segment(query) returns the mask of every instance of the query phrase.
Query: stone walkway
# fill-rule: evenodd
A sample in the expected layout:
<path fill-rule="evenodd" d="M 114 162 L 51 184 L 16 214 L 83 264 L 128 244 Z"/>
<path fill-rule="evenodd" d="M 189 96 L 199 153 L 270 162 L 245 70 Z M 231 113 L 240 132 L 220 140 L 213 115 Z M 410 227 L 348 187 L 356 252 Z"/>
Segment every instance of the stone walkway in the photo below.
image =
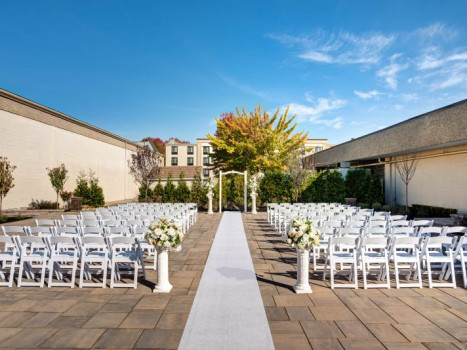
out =
<path fill-rule="evenodd" d="M 218 229 L 209 256 L 181 342 L 180 349 L 204 349 L 208 350 L 227 349 L 274 349 L 273 343 L 250 255 L 240 212 L 225 212 Z"/>
<path fill-rule="evenodd" d="M 328 282 L 322 282 L 322 272 L 310 274 L 310 282 L 314 293 L 307 295 L 296 295 L 291 288 L 295 283 L 296 273 L 296 254 L 271 228 L 267 221 L 265 212 L 254 216 L 247 214 L 243 216 L 247 236 L 265 308 L 276 349 L 428 349 L 467 349 L 467 291 L 458 284 L 458 289 L 444 288 L 429 289 L 426 285 L 421 289 L 412 288 L 396 289 L 341 289 L 331 290 Z"/>
<path fill-rule="evenodd" d="M 31 348 L 52 349 L 176 349 L 179 344 L 220 219 L 221 214 L 209 215 L 200 212 L 198 221 L 185 237 L 181 253 L 171 253 L 169 258 L 170 280 L 174 287 L 170 294 L 153 294 L 152 289 L 157 280 L 156 271 L 147 270 L 147 281 L 140 281 L 137 289 L 67 288 L 56 287 L 50 288 L 26 287 L 0 288 L 0 349 L 27 349 Z"/>

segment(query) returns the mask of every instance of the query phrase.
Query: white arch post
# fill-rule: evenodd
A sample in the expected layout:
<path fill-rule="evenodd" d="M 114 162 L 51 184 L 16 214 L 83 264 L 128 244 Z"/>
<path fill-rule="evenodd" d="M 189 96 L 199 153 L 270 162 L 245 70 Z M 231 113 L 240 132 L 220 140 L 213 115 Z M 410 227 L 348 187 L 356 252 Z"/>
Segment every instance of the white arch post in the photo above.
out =
<path fill-rule="evenodd" d="M 223 212 L 222 211 L 222 177 L 223 175 L 227 175 L 232 173 L 239 174 L 244 176 L 244 212 L 246 213 L 248 212 L 247 205 L 247 171 L 242 172 L 234 171 L 228 171 L 224 173 L 220 169 L 219 174 L 219 213 Z"/>

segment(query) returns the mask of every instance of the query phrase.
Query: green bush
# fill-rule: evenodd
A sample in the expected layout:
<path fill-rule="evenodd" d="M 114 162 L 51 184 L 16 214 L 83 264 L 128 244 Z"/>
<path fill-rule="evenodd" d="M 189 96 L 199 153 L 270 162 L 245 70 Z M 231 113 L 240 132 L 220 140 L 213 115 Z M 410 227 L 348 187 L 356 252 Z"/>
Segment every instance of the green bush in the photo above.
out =
<path fill-rule="evenodd" d="M 167 181 L 164 188 L 163 202 L 170 203 L 174 203 L 176 200 L 176 188 L 173 182 L 172 176 L 170 174 L 167 179 Z"/>
<path fill-rule="evenodd" d="M 161 178 L 159 178 L 157 182 L 157 183 L 152 191 L 152 195 L 153 201 L 160 203 L 162 202 L 164 194 L 164 186 L 162 185 Z"/>
<path fill-rule="evenodd" d="M 198 204 L 198 208 L 202 208 L 207 202 L 207 190 L 203 185 L 203 183 L 200 175 L 196 174 L 192 183 L 190 197 L 191 202 Z"/>
<path fill-rule="evenodd" d="M 92 171 L 90 170 L 87 175 L 83 172 L 80 173 L 76 181 L 77 185 L 73 192 L 74 196 L 83 198 L 83 205 L 97 206 L 101 206 L 105 204 L 103 190 L 98 183 L 98 179 Z"/>
<path fill-rule="evenodd" d="M 326 170 L 320 173 L 314 181 L 305 189 L 303 198 L 305 198 L 310 202 L 314 202 L 343 203 L 346 194 L 345 189 L 345 185 L 344 180 L 340 172 L 336 170 L 332 169 L 333 170 Z"/>
<path fill-rule="evenodd" d="M 58 207 L 58 203 L 56 202 L 45 200 L 34 200 L 34 198 L 28 206 L 28 209 L 36 209 L 34 210 L 41 209 L 57 209 Z"/>
<path fill-rule="evenodd" d="M 382 211 L 382 204 L 378 202 L 372 204 L 372 208 L 376 211 Z"/>
<path fill-rule="evenodd" d="M 183 174 L 180 174 L 180 178 L 177 185 L 176 192 L 176 201 L 179 202 L 187 203 L 189 201 L 190 197 L 190 190 L 185 181 L 184 182 L 184 178 Z"/>
<path fill-rule="evenodd" d="M 149 185 L 147 186 L 144 184 L 139 187 L 138 201 L 141 202 L 149 202 L 152 197 L 152 191 Z"/>
<path fill-rule="evenodd" d="M 365 169 L 361 168 L 356 168 L 348 171 L 345 180 L 345 187 L 346 197 L 351 198 L 356 198 L 357 203 L 362 202 L 367 202 L 366 197 L 367 199 L 367 192 L 369 185 L 369 177 Z"/>
<path fill-rule="evenodd" d="M 259 194 L 263 203 L 270 203 L 291 202 L 293 197 L 293 182 L 291 176 L 285 172 L 267 171 L 261 180 L 259 186 Z"/>
<path fill-rule="evenodd" d="M 457 213 L 457 209 L 447 208 L 417 204 L 413 204 L 410 209 L 410 212 L 413 217 L 421 217 L 419 218 L 428 217 L 428 218 L 435 217 L 450 217 L 451 214 L 455 214 Z"/>

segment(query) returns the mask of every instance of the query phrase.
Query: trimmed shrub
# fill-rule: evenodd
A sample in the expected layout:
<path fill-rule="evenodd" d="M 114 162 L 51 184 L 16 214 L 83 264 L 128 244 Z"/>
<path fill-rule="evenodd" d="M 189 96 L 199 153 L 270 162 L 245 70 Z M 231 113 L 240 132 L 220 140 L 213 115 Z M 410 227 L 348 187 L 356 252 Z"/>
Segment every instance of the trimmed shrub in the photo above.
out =
<path fill-rule="evenodd" d="M 199 174 L 196 174 L 193 181 L 191 189 L 190 198 L 191 202 L 196 203 L 200 209 L 201 208 L 207 203 L 207 190 L 203 185 L 201 177 Z"/>
<path fill-rule="evenodd" d="M 58 203 L 56 202 L 45 200 L 34 200 L 34 198 L 28 206 L 28 209 L 32 209 L 36 210 L 41 209 L 57 209 L 58 207 Z"/>
<path fill-rule="evenodd" d="M 428 217 L 450 217 L 451 214 L 455 214 L 457 213 L 457 209 L 447 208 L 417 204 L 412 204 L 410 212 L 413 217 L 421 217 L 419 218 Z"/>
<path fill-rule="evenodd" d="M 262 203 L 270 203 L 291 202 L 293 198 L 293 188 L 294 188 L 292 179 L 288 173 L 282 171 L 278 172 L 272 171 L 267 171 L 261 180 L 259 186 L 259 192 L 261 199 Z"/>
<path fill-rule="evenodd" d="M 190 197 L 190 190 L 185 181 L 184 182 L 184 178 L 183 174 L 180 174 L 180 178 L 177 184 L 176 193 L 176 201 L 179 202 L 187 203 L 189 201 Z"/>
<path fill-rule="evenodd" d="M 340 172 L 334 169 L 330 170 L 326 170 L 320 173 L 317 177 L 306 189 L 304 198 L 307 198 L 308 201 L 313 202 L 343 203 L 346 194 L 344 180 Z"/>
<path fill-rule="evenodd" d="M 362 202 L 373 202 L 368 200 L 367 199 L 367 193 L 369 186 L 369 177 L 365 169 L 361 168 L 356 168 L 348 171 L 345 180 L 345 187 L 346 197 L 351 198 L 356 198 L 357 203 Z"/>
<path fill-rule="evenodd" d="M 152 191 L 152 197 L 155 202 L 161 203 L 164 197 L 164 186 L 162 185 L 161 178 L 159 178 L 157 183 L 153 190 Z"/>
<path fill-rule="evenodd" d="M 149 185 L 145 186 L 147 185 L 144 184 L 139 187 L 138 201 L 141 202 L 145 202 L 150 201 L 150 200 L 152 196 L 152 191 Z M 147 198 L 146 196 L 147 194 Z"/>
<path fill-rule="evenodd" d="M 95 177 L 94 173 L 90 170 L 87 176 L 84 172 L 80 173 L 76 181 L 77 185 L 73 192 L 74 196 L 81 197 L 83 198 L 83 204 L 97 207 L 105 204 L 103 189 L 99 186 L 97 177 Z"/>
<path fill-rule="evenodd" d="M 173 182 L 172 177 L 170 174 L 165 185 L 164 190 L 163 201 L 166 202 L 174 203 L 176 200 L 176 188 Z"/>

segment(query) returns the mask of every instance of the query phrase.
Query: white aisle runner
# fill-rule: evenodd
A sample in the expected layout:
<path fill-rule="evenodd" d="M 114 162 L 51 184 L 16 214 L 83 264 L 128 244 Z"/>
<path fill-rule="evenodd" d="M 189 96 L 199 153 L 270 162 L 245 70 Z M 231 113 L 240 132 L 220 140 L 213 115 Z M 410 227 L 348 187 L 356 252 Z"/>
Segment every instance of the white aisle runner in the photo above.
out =
<path fill-rule="evenodd" d="M 225 212 L 221 221 L 210 251 L 209 255 L 180 344 L 179 349 L 274 349 L 272 338 L 265 312 L 244 230 L 240 212 Z"/>

